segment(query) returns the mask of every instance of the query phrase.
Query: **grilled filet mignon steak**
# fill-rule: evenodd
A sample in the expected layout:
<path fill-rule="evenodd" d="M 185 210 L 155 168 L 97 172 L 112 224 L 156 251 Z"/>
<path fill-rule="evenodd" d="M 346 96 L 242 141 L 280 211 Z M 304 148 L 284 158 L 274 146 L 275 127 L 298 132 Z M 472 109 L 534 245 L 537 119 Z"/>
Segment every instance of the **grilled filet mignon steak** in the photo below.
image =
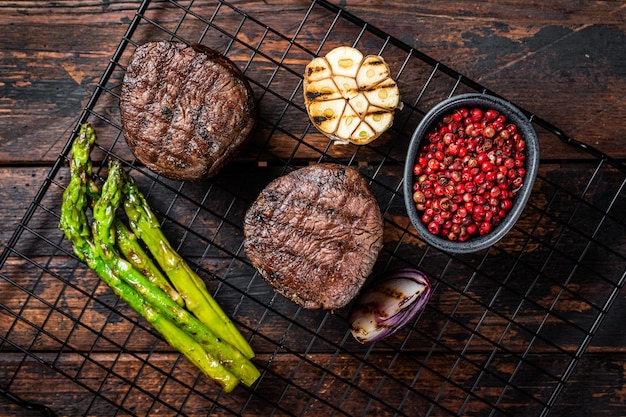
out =
<path fill-rule="evenodd" d="M 349 303 L 357 294 L 372 270 L 383 243 L 383 220 L 378 204 L 368 184 L 356 169 L 336 164 L 319 164 L 299 169 L 272 181 L 260 194 L 246 213 L 244 223 L 244 250 L 253 265 L 268 284 L 281 295 L 307 309 L 338 309 Z"/>
<path fill-rule="evenodd" d="M 220 170 L 250 133 L 255 121 L 255 106 L 253 92 L 244 76 L 234 63 L 216 51 L 201 45 L 188 46 L 182 43 L 170 41 L 158 41 L 139 46 L 129 60 L 123 82 L 120 100 L 120 108 L 123 131 L 127 144 L 137 159 L 153 171 L 169 178 L 180 180 L 197 180 L 213 176 Z"/>

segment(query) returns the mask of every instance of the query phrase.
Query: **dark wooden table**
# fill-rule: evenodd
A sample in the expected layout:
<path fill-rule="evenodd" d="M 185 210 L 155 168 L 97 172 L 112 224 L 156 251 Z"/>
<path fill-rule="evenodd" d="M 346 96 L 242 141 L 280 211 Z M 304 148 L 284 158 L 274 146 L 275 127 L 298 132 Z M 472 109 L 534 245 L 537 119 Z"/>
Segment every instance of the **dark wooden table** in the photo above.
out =
<path fill-rule="evenodd" d="M 346 1 L 337 4 L 377 28 L 560 128 L 571 136 L 622 162 L 626 159 L 626 4 L 623 2 L 520 1 Z M 132 355 L 138 355 L 212 397 L 216 394 L 197 381 L 195 372 L 184 361 L 173 367 L 178 356 L 139 329 L 135 335 L 114 326 L 107 336 L 116 343 L 91 343 L 76 322 L 96 329 L 98 316 L 90 313 L 102 305 L 116 305 L 105 288 L 97 287 L 93 276 L 64 252 L 50 253 L 50 239 L 61 245 L 56 224 L 35 219 L 20 239 L 0 272 L 0 387 L 30 401 L 50 405 L 59 415 L 113 415 L 120 400 L 124 410 L 114 415 L 171 415 L 188 391 L 163 385 L 163 376 Z M 0 2 L 0 247 L 16 244 L 10 240 L 59 155 L 108 65 L 140 3 L 131 1 Z M 368 363 L 379 363 L 383 370 L 394 355 L 393 345 L 372 354 L 347 340 L 342 320 L 346 312 L 331 317 L 296 312 L 280 300 L 266 298 L 270 293 L 257 279 L 245 290 L 262 302 L 250 306 L 245 303 L 234 313 L 248 336 L 265 310 L 262 305 L 274 302 L 279 313 L 252 339 L 261 369 L 270 369 L 256 393 L 280 404 L 277 414 L 303 414 L 302 403 L 307 403 L 309 415 L 329 415 L 319 404 L 333 403 L 331 378 L 319 376 L 326 366 L 341 383 L 349 381 L 350 391 L 338 387 L 337 397 L 344 395 L 342 412 L 361 415 L 364 400 L 351 392 L 385 392 L 385 386 L 367 386 L 367 377 L 378 383 L 376 371 L 362 370 L 362 360 Z M 626 416 L 626 332 L 622 320 L 626 310 L 622 291 L 576 366 L 550 413 L 555 416 Z M 484 359 L 490 345 L 463 339 L 462 332 L 446 334 L 435 322 L 445 322 L 456 301 L 437 298 L 433 309 L 436 313 L 419 321 L 428 331 L 445 335 L 434 343 L 442 350 L 405 346 L 416 358 L 428 359 L 428 368 L 452 360 L 460 353 L 464 358 Z M 540 133 L 543 176 L 578 190 L 588 181 L 580 170 L 594 170 L 596 157 Z M 436 394 L 447 410 L 463 410 L 462 415 L 486 415 L 480 405 L 462 406 L 465 397 L 445 396 L 473 370 L 453 367 L 449 374 L 429 379 L 420 375 L 426 397 L 402 410 L 414 416 L 426 411 Z M 306 1 L 232 1 L 250 17 L 280 31 L 295 32 L 311 4 Z M 66 290 L 53 287 L 60 284 L 45 280 L 46 273 L 57 277 L 72 276 L 92 285 L 93 299 L 86 306 L 68 307 L 81 316 L 49 314 L 59 303 L 86 303 Z M 225 414 L 267 415 L 273 407 L 246 407 L 247 392 L 220 400 L 221 407 L 213 408 L 188 401 L 199 408 L 184 411 L 190 415 Z M 152 193 L 154 203 L 170 220 L 170 230 L 176 243 L 194 215 L 184 204 L 168 212 L 167 199 L 172 195 Z M 221 180 L 241 181 L 243 169 L 261 170 L 255 153 L 270 129 L 266 125 Z M 324 340 L 341 347 L 327 352 L 324 343 L 292 340 L 291 334 L 282 336 L 286 325 L 281 320 L 320 326 Z M 215 259 L 200 248 L 181 246 L 181 252 L 219 276 L 230 276 L 234 268 L 227 257 Z M 597 265 L 607 276 L 624 277 L 626 239 L 619 228 L 609 246 L 619 255 Z M 522 365 L 518 371 L 508 365 L 497 370 L 505 380 L 511 372 L 523 391 L 541 390 L 541 383 Z M 229 295 L 230 284 L 240 289 L 251 279 L 249 270 L 234 272 L 235 280 L 221 288 L 218 297 L 232 311 L 240 293 Z M 59 188 L 67 182 L 67 168 L 63 165 L 43 199 L 46 206 L 58 207 Z M 154 1 L 158 23 L 172 31 L 177 22 L 168 12 L 173 6 Z M 239 260 L 237 227 L 231 236 L 227 222 L 218 238 Z M 37 333 L 33 329 L 74 329 L 70 339 L 64 343 Z M 139 367 L 124 383 L 100 384 L 112 372 Z M 34 415 L 0 398 L 0 415 Z M 202 196 L 208 185 L 171 186 L 185 195 Z M 584 283 L 560 284 L 578 296 L 582 290 L 611 292 L 611 286 L 587 289 Z M 416 371 L 428 373 L 417 364 L 391 374 L 409 383 Z M 192 8 L 208 19 L 215 8 L 211 1 L 195 1 Z M 376 152 L 363 151 L 359 166 L 367 171 L 376 166 Z M 563 358 L 551 355 L 550 346 L 529 353 L 548 364 Z M 114 143 L 112 151 L 128 158 L 123 142 L 103 134 L 103 146 Z M 499 407 L 512 415 L 526 407 L 504 396 Z M 389 210 L 386 221 L 404 224 L 411 231 L 401 211 Z M 228 36 L 213 33 L 206 43 L 226 47 Z M 508 318 L 517 306 L 498 299 L 498 307 Z M 494 381 L 481 381 L 475 395 L 483 399 Z M 105 102 L 98 111 L 116 120 L 114 104 Z M 272 154 L 288 158 L 294 144 L 272 149 Z M 251 181 L 253 191 L 274 174 L 262 174 Z M 543 314 L 532 309 L 514 315 L 513 323 L 526 322 L 524 314 Z M 73 349 L 88 349 L 78 356 L 89 360 L 72 364 Z M 481 312 L 459 319 L 473 328 Z M 318 155 L 300 148 L 302 160 L 315 160 Z M 289 384 L 280 378 L 294 378 L 300 391 L 282 387 Z M 510 352 L 524 356 L 524 345 L 510 344 Z M 42 297 L 38 304 L 22 297 L 27 291 Z M 212 201 L 217 211 L 228 205 L 228 191 L 223 201 Z M 557 309 L 548 311 L 573 315 L 580 304 L 573 305 L 570 311 Z M 397 179 L 400 169 L 393 167 L 384 174 Z M 514 242 L 502 252 L 519 254 Z M 332 156 L 348 160 L 352 149 Z M 479 285 L 471 289 L 473 297 L 482 298 Z M 415 244 L 417 256 L 424 256 L 424 245 Z M 574 352 L 581 342 L 563 342 Z M 432 415 L 447 415 L 443 409 L 431 408 Z M 246 39 L 246 24 L 238 32 L 239 39 Z M 208 223 L 193 223 L 212 230 L 218 226 Z M 624 191 L 616 204 L 624 209 Z M 267 158 L 270 167 L 284 163 Z M 73 388 L 77 379 L 84 385 L 80 389 Z M 243 191 L 248 201 L 254 192 Z M 376 413 L 376 405 L 370 405 L 369 412 Z M 614 187 L 625 186 L 618 178 Z"/>

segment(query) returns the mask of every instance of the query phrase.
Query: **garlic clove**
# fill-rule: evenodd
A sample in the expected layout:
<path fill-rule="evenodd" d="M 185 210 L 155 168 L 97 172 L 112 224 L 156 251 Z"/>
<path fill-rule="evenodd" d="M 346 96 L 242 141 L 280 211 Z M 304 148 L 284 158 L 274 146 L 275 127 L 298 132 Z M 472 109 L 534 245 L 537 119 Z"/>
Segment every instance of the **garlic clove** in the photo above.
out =
<path fill-rule="evenodd" d="M 342 98 L 342 93 L 337 87 L 335 83 L 332 79 L 326 78 L 311 83 L 307 85 L 305 90 L 305 94 L 308 99 L 312 101 L 327 101 Z"/>
<path fill-rule="evenodd" d="M 355 78 L 362 62 L 363 58 L 363 54 L 358 50 L 352 47 L 342 46 L 343 47 L 338 47 L 328 52 L 326 59 L 330 66 L 332 73 L 336 76 L 343 76 Z"/>
<path fill-rule="evenodd" d="M 379 84 L 378 84 L 374 90 L 365 91 L 364 94 L 371 105 L 389 110 L 393 110 L 398 106 L 400 99 L 399 89 L 396 82 L 392 79 L 388 79 Z"/>
<path fill-rule="evenodd" d="M 386 79 L 390 77 L 389 68 L 382 57 L 370 55 L 365 57 L 358 72 L 356 79 L 359 88 L 363 90 L 369 90 Z"/>
<path fill-rule="evenodd" d="M 322 101 L 315 101 L 310 104 L 310 111 L 311 119 L 317 128 L 328 134 L 333 134 L 339 124 L 340 119 L 346 105 L 345 100 L 341 99 L 336 100 Z"/>
<path fill-rule="evenodd" d="M 308 81 L 311 82 L 329 78 L 332 76 L 332 71 L 330 66 L 328 62 L 325 58 L 321 57 L 317 57 L 312 60 L 307 65 L 305 69 L 305 75 Z"/>

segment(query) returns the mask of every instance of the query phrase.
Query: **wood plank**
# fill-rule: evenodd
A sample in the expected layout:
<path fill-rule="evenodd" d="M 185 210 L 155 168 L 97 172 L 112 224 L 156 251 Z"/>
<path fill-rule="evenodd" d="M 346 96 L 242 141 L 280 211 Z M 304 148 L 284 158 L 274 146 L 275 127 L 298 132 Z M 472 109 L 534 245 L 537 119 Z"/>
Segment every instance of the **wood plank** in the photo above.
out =
<path fill-rule="evenodd" d="M 495 342 L 504 336 L 507 349 L 524 352 L 529 343 L 534 343 L 534 349 L 550 352 L 556 347 L 575 349 L 586 336 L 583 329 L 591 326 L 600 312 L 608 294 L 616 287 L 622 269 L 625 231 L 594 207 L 612 202 L 610 191 L 618 187 L 622 177 L 608 171 L 596 182 L 581 181 L 582 166 L 544 165 L 529 207 L 516 228 L 496 246 L 488 258 L 481 253 L 452 258 L 431 250 L 420 266 L 436 278 L 438 287 L 423 335 L 434 347 L 465 346 L 478 350 L 493 349 Z M 203 200 L 209 186 L 205 184 L 195 184 L 178 191 L 178 197 L 165 187 L 152 187 L 149 198 L 161 213 L 169 213 L 163 229 L 184 255 L 240 290 L 232 292 L 226 286 L 221 296 L 229 309 L 239 305 L 238 316 L 250 330 L 259 327 L 253 319 L 270 303 L 294 315 L 293 307 L 281 299 L 273 302 L 272 294 L 258 277 L 251 282 L 254 273 L 241 252 L 241 218 L 254 194 L 233 204 L 228 191 L 216 191 L 206 213 L 198 213 L 195 203 Z M 37 287 L 48 303 L 65 305 L 70 310 L 57 318 L 62 322 L 83 316 L 86 323 L 101 323 L 100 310 L 96 309 L 96 316 L 85 315 L 85 297 L 97 290 L 99 303 L 104 289 L 96 286 L 97 281 L 85 280 L 85 269 L 67 257 L 72 250 L 57 228 L 61 187 L 52 185 L 14 250 L 30 261 L 10 260 L 5 270 L 26 289 Z M 385 241 L 388 248 L 381 257 L 381 262 L 421 258 L 428 250 L 420 239 L 407 234 L 408 221 L 401 202 L 388 209 Z M 269 339 L 260 338 L 261 348 L 270 350 L 289 325 L 285 318 L 273 311 L 264 322 L 262 331 Z M 13 299 L 9 296 L 3 303 L 16 309 L 27 308 L 20 313 L 34 323 L 45 323 L 50 309 L 38 301 L 31 309 L 21 296 Z M 335 315 L 336 327 L 330 326 L 329 340 L 339 340 L 346 327 L 341 313 Z M 259 188 L 281 171 L 265 167 L 254 173 Z M 227 184 L 249 181 L 250 174 L 237 169 L 226 172 Z M 303 323 L 303 329 L 314 329 L 325 315 L 311 314 Z M 45 168 L 23 169 L 19 181 L 34 175 L 43 179 Z M 296 350 L 306 347 L 307 331 L 293 335 Z M 221 203 L 234 208 L 228 216 L 229 226 L 220 223 Z M 11 205 L 1 206 L 9 213 L 30 202 L 9 199 Z M 79 291 L 61 291 L 64 280 L 79 282 Z M 397 176 L 397 169 L 379 171 L 380 178 Z M 136 175 L 143 190 L 149 189 L 150 184 L 145 176 Z M 64 340 L 69 325 L 51 326 L 63 332 L 56 339 Z M 66 181 L 68 171 L 64 168 L 57 177 L 60 186 Z M 544 335 L 546 341 L 532 342 L 535 332 Z M 514 254 L 523 247 L 525 252 L 522 263 Z M 0 188 L 0 195 L 8 195 L 13 185 Z M 241 291 L 246 291 L 254 298 L 242 300 Z M 618 204 L 612 216 L 624 215 Z M 597 243 L 590 246 L 588 240 L 594 232 Z M 569 329 L 573 322 L 584 327 L 578 330 Z M 92 343 L 92 335 L 86 334 L 85 345 Z M 30 333 L 25 332 L 23 345 L 27 346 Z M 578 195 L 586 188 L 585 199 L 578 200 Z M 218 284 L 207 275 L 212 289 Z M 564 189 L 555 188 L 554 183 L 563 183 Z M 50 339 L 51 349 L 60 342 Z M 596 168 L 586 166 L 589 176 Z M 596 222 L 604 222 L 604 227 L 599 230 Z M 226 232 L 216 234 L 218 226 Z M 546 313 L 550 319 L 544 324 Z"/>
<path fill-rule="evenodd" d="M 573 239 L 577 236 L 584 242 L 590 239 L 598 222 L 606 222 L 597 239 L 607 245 L 616 245 L 617 254 L 624 243 L 619 234 L 622 230 L 616 224 L 623 216 L 623 200 L 618 198 L 614 201 L 623 180 L 623 174 L 607 165 L 598 170 L 596 164 L 546 164 L 541 165 L 539 175 L 528 209 L 519 221 L 520 229 L 530 231 L 538 225 L 529 244 L 527 235 L 514 231 L 498 245 L 498 249 L 516 251 L 522 245 L 529 245 L 527 251 L 538 245 L 549 245 L 560 236 L 553 233 L 559 231 L 563 239 Z M 223 250 L 238 251 L 243 214 L 265 185 L 284 172 L 281 166 L 260 167 L 245 163 L 232 163 L 213 181 L 180 184 L 180 182 L 156 179 L 148 173 L 133 171 L 134 176 L 148 196 L 155 210 L 165 217 L 165 225 L 174 243 L 183 238 L 187 229 L 192 228 L 197 235 L 193 239 L 201 239 L 201 244 L 187 248 L 189 256 L 200 256 L 217 226 L 226 218 L 229 233 L 223 233 Z M 48 167 L 25 167 L 21 168 L 0 168 L 0 195 L 6 202 L 0 209 L 0 213 L 7 222 L 7 227 L 0 231 L 0 243 L 6 243 L 48 174 Z M 364 166 L 360 168 L 366 177 L 375 179 L 373 187 L 388 220 L 387 242 L 411 236 L 402 237 L 408 222 L 403 200 L 391 192 L 399 188 L 402 165 L 392 165 L 379 168 L 375 166 Z M 56 225 L 63 188 L 68 181 L 68 170 L 64 167 L 53 180 L 41 203 L 42 208 L 38 225 L 46 235 L 56 232 Z M 94 157 L 99 159 L 101 152 L 94 152 Z M 423 246 L 419 240 L 409 243 Z M 611 215 L 603 221 L 605 212 Z M 100 169 L 97 164 L 95 170 L 97 174 Z"/>
<path fill-rule="evenodd" d="M 318 6 L 301 26 L 311 2 L 233 0 L 233 4 L 286 36 L 277 36 L 249 18 L 244 20 L 223 5 L 215 22 L 237 37 L 231 46 L 230 37 L 210 29 L 204 42 L 229 52 L 253 80 L 263 106 L 256 135 L 216 180 L 191 184 L 157 181 L 134 171 L 153 204 L 165 218 L 165 230 L 186 257 L 201 266 L 204 279 L 258 351 L 257 365 L 266 372 L 258 387 L 217 398 L 217 390 L 166 345 L 85 268 L 69 255 L 71 249 L 56 226 L 61 191 L 68 178 L 66 166 L 57 174 L 0 273 L 0 381 L 14 393 L 52 406 L 61 415 L 171 415 L 179 410 L 186 415 L 387 415 L 400 404 L 405 415 L 486 415 L 492 401 L 512 415 L 536 415 L 600 315 L 607 297 L 623 277 L 625 250 L 623 174 L 606 166 L 577 163 L 589 157 L 539 129 L 543 163 L 530 203 L 516 228 L 485 257 L 481 254 L 453 257 L 428 249 L 410 226 L 400 198 L 391 198 L 400 181 L 403 153 L 418 118 L 408 107 L 398 113 L 394 129 L 367 148 L 333 146 L 310 128 L 298 98 L 299 69 L 314 50 L 356 41 L 365 50 L 383 50 L 399 77 L 406 102 L 414 102 L 429 73 L 428 66 L 407 65 L 397 49 L 341 19 L 328 31 L 334 16 Z M 374 25 L 562 128 L 565 132 L 616 157 L 626 159 L 622 127 L 626 125 L 625 72 L 626 8 L 618 2 L 492 0 L 478 4 L 446 0 L 425 3 L 346 0 L 338 4 Z M 282 297 L 276 297 L 246 262 L 241 249 L 241 220 L 247 206 L 265 184 L 282 172 L 285 165 L 335 158 L 359 166 L 369 176 L 375 175 L 374 188 L 386 212 L 386 246 L 380 264 L 415 260 L 436 278 L 436 294 L 418 322 L 371 350 L 350 340 L 344 310 L 333 313 L 300 311 Z M 0 214 L 0 248 L 7 243 L 39 189 L 135 13 L 138 1 L 28 1 L 0 4 L 0 22 L 6 29 L 0 40 Z M 622 290 L 573 373 L 551 415 L 623 416 L 626 343 Z M 124 71 L 117 67 L 95 111 L 113 124 L 96 120 L 100 145 L 129 161 L 133 160 L 119 132 L 116 94 Z M 189 40 L 201 37 L 206 23 L 170 4 L 154 1 L 145 15 Z M 419 105 L 425 110 L 451 90 L 450 78 L 436 76 Z M 164 37 L 167 33 L 144 24 L 132 38 L 136 43 Z M 216 9 L 213 0 L 193 1 L 193 10 L 210 17 Z M 19 415 L 22 411 L 0 399 L 0 414 Z M 97 150 L 95 156 L 98 170 L 104 153 Z M 119 63 L 123 64 L 132 50 L 130 46 Z"/>
<path fill-rule="evenodd" d="M 34 198 L 40 186 L 44 181 L 48 169 L 37 167 L 32 167 L 28 168 L 0 168 L 0 198 L 5 202 L 0 209 L 4 227 L 0 228 L 0 247 L 6 245 L 14 231 L 23 217 L 26 210 L 29 206 Z"/>
<path fill-rule="evenodd" d="M 306 364 L 300 359 L 280 354 L 273 357 L 273 373 L 263 375 L 262 388 L 251 394 L 241 387 L 231 394 L 219 398 L 220 406 L 214 407 L 213 402 L 217 397 L 217 390 L 212 384 L 197 378 L 197 374 L 187 363 L 178 361 L 177 355 L 162 353 L 149 355 L 149 363 L 133 358 L 132 354 L 92 354 L 87 357 L 69 354 L 56 358 L 55 367 L 74 376 L 72 383 L 62 375 L 29 358 L 24 359 L 19 355 L 7 355 L 1 374 L 5 377 L 19 367 L 19 377 L 11 381 L 10 390 L 18 396 L 34 401 L 42 401 L 60 415 L 111 415 L 120 407 L 123 415 L 136 415 L 167 416 L 180 409 L 187 416 L 205 415 L 211 410 L 225 416 L 240 413 L 248 415 L 266 415 L 272 412 L 282 415 L 318 415 L 335 411 L 342 415 L 391 415 L 391 409 L 402 404 L 402 411 L 406 416 L 429 411 L 438 415 L 452 415 L 458 412 L 468 415 L 484 415 L 492 408 L 487 404 L 504 392 L 496 379 L 486 382 L 480 390 L 470 393 L 471 384 L 475 377 L 471 368 L 456 367 L 457 386 L 447 383 L 445 376 L 438 376 L 424 368 L 414 367 L 410 361 L 398 367 L 394 380 L 382 379 L 376 369 L 369 366 L 360 367 L 343 356 L 309 355 Z M 555 415 L 584 416 L 612 416 L 621 409 L 622 381 L 625 376 L 622 356 L 597 356 L 581 359 L 574 380 L 585 388 L 580 391 L 574 383 L 568 387 L 554 410 Z M 545 380 L 514 380 L 516 388 L 508 387 L 501 410 L 516 415 L 520 413 L 535 414 L 543 407 L 536 402 L 543 401 L 554 385 Z M 432 369 L 450 365 L 452 358 L 435 354 L 428 360 Z M 545 354 L 537 360 L 547 366 L 560 358 Z M 380 358 L 373 364 L 386 366 L 392 358 Z M 418 383 L 412 391 L 408 385 L 418 372 Z M 55 359 L 55 355 L 43 354 L 45 361 Z M 36 388 L 32 383 L 32 375 L 38 375 Z M 291 382 L 282 378 L 294 376 Z M 439 397 L 436 403 L 427 399 Z M 468 399 L 463 407 L 460 399 Z M 510 373 L 504 368 L 503 375 Z"/>
<path fill-rule="evenodd" d="M 611 42 L 589 44 L 593 38 L 623 40 L 624 29 L 619 20 L 624 12 L 610 3 L 595 8 L 590 15 L 586 9 L 571 9 L 560 3 L 551 6 L 541 25 L 536 23 L 536 9 L 518 3 L 506 10 L 506 15 L 475 9 L 463 9 L 451 4 L 436 9 L 399 4 L 400 12 L 410 12 L 416 21 L 400 21 L 391 26 L 385 22 L 397 21 L 397 11 L 378 10 L 373 14 L 370 6 L 360 2 L 349 2 L 348 8 L 361 16 L 372 18 L 372 23 L 478 81 L 484 81 L 486 86 L 561 127 L 569 134 L 623 158 L 620 128 L 625 120 L 623 96 L 618 93 L 624 85 L 622 56 L 613 57 L 612 50 L 617 46 Z M 81 12 L 68 18 L 68 5 L 52 6 L 46 2 L 28 2 L 17 8 L 5 7 L 7 22 L 16 28 L 0 40 L 3 59 L 12 62 L 2 74 L 3 99 L 0 103 L 1 125 L 13 127 L 0 134 L 0 158 L 4 163 L 49 162 L 56 157 L 125 30 L 128 21 L 133 15 L 132 4 L 123 2 L 109 7 L 94 7 L 91 3 L 76 1 L 72 4 Z M 260 19 L 288 34 L 294 30 L 294 21 L 301 19 L 306 7 L 302 5 L 287 8 L 294 18 L 280 18 L 273 11 L 281 2 L 265 5 L 257 3 L 245 6 Z M 542 150 L 545 158 L 585 156 L 551 138 L 543 141 Z M 274 103 L 266 96 L 265 119 L 269 121 L 276 119 Z M 278 56 L 284 54 L 284 42 L 268 45 L 268 53 Z M 198 10 L 209 15 L 214 6 L 210 2 L 197 5 Z M 338 38 L 354 36 L 348 28 L 338 25 Z M 306 45 L 320 39 L 323 33 L 313 33 L 310 42 L 306 37 L 299 40 Z M 286 119 L 289 132 L 300 133 L 302 128 Z M 261 144 L 267 136 L 267 130 L 261 129 L 256 137 Z M 84 37 L 85 25 L 99 28 Z M 157 9 L 159 17 L 167 21 L 167 6 L 165 11 Z M 24 146 L 36 137 L 41 146 Z M 193 27 L 204 23 L 188 23 L 190 34 L 196 32 Z M 602 123 L 607 114 L 611 115 L 612 124 Z M 259 74 L 250 74 L 262 83 L 266 79 Z M 280 92 L 280 83 L 269 87 Z M 413 96 L 407 84 L 405 96 Z M 299 114 L 301 126 L 307 119 Z M 452 47 L 455 51 L 453 57 L 448 54 Z M 311 158 L 316 156 L 305 153 L 304 157 Z M 45 25 L 39 24 L 44 19 L 49 22 Z"/>

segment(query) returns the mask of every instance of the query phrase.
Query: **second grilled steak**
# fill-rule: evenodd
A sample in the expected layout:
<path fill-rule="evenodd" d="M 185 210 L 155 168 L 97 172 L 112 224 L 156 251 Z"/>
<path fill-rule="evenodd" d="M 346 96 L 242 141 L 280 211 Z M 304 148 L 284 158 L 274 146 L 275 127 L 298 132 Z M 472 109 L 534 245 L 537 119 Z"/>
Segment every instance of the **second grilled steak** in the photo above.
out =
<path fill-rule="evenodd" d="M 122 125 L 126 141 L 134 155 L 150 169 L 169 178 L 181 180 L 196 180 L 213 176 L 220 170 L 250 133 L 255 122 L 255 106 L 253 92 L 241 71 L 226 57 L 211 49 L 201 45 L 188 46 L 182 43 L 167 41 L 145 43 L 137 48 L 129 61 L 121 90 L 120 105 Z"/>
<path fill-rule="evenodd" d="M 244 224 L 244 248 L 248 257 L 268 284 L 280 294 L 307 309 L 336 309 L 344 306 L 355 297 L 372 271 L 383 243 L 383 220 L 378 204 L 368 184 L 356 169 L 334 164 L 320 164 L 299 169 L 275 180 L 264 189 L 246 213 Z"/>

